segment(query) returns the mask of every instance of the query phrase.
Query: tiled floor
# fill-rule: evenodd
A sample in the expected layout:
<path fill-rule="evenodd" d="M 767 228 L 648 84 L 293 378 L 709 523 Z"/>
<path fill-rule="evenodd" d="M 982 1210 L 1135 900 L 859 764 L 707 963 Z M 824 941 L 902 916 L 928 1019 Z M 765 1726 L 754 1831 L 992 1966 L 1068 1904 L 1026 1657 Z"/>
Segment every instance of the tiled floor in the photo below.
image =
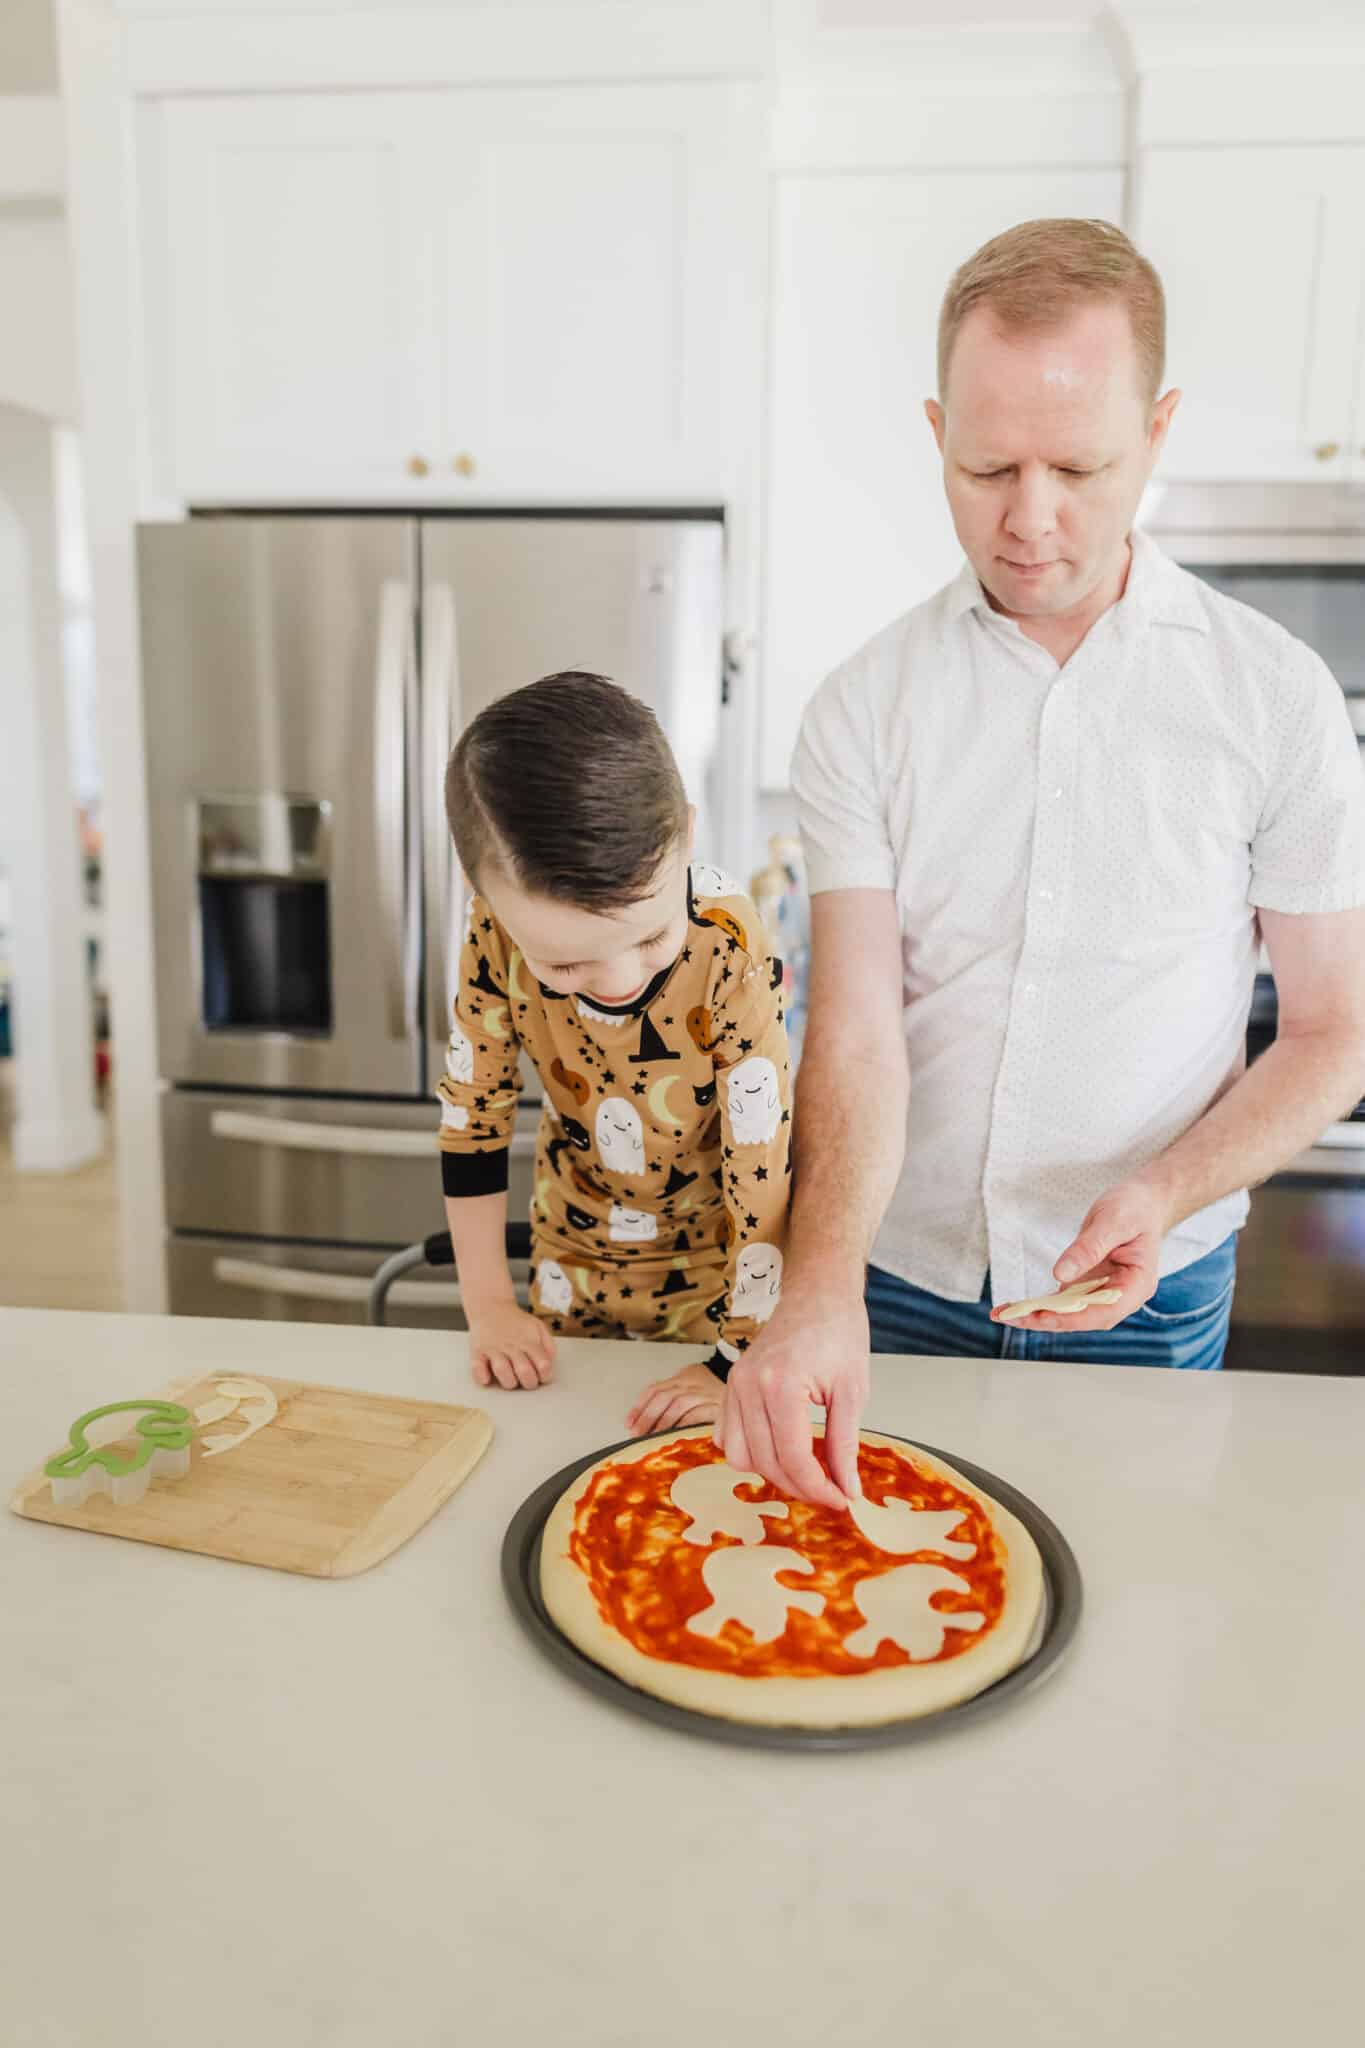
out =
<path fill-rule="evenodd" d="M 19 1173 L 14 1167 L 10 1140 L 12 1119 L 12 1070 L 8 1062 L 0 1062 L 0 1306 L 53 1307 L 92 1310 L 121 1309 L 116 1183 L 111 1148 L 93 1164 L 64 1173 Z"/>

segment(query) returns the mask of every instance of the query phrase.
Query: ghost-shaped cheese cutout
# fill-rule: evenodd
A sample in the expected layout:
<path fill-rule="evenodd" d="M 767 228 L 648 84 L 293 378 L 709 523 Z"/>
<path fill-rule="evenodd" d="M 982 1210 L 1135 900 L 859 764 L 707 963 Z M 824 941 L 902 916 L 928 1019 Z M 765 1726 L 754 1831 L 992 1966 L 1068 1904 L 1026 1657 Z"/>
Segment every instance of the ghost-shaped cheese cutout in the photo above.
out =
<path fill-rule="evenodd" d="M 732 1546 L 710 1553 L 702 1567 L 702 1580 L 712 1596 L 712 1604 L 687 1620 L 686 1627 L 696 1634 L 713 1637 L 731 1620 L 748 1629 L 755 1643 L 772 1641 L 784 1633 L 790 1607 L 814 1616 L 823 1612 L 825 1596 L 811 1591 L 782 1587 L 775 1582 L 779 1571 L 813 1575 L 814 1565 L 791 1547 L 763 1546 Z"/>
<path fill-rule="evenodd" d="M 783 1257 L 777 1246 L 757 1241 L 747 1245 L 740 1251 L 736 1264 L 736 1278 L 731 1307 L 732 1315 L 737 1319 L 751 1318 L 764 1323 L 772 1314 L 780 1298 Z"/>
<path fill-rule="evenodd" d="M 888 1553 L 904 1555 L 928 1550 L 961 1560 L 971 1559 L 976 1553 L 976 1545 L 950 1540 L 949 1532 L 965 1519 L 965 1511 L 952 1509 L 940 1511 L 914 1509 L 904 1500 L 891 1498 L 878 1505 L 864 1497 L 849 1501 L 849 1510 L 859 1530 L 868 1541 Z"/>
<path fill-rule="evenodd" d="M 700 898 L 734 896 L 742 893 L 739 884 L 722 869 L 710 863 L 698 861 L 690 865 L 690 878 L 694 896 Z"/>
<path fill-rule="evenodd" d="M 778 1073 L 774 1063 L 765 1057 L 755 1055 L 741 1061 L 726 1073 L 725 1083 L 733 1140 L 736 1146 L 767 1144 L 773 1139 L 781 1120 L 781 1103 Z"/>
<path fill-rule="evenodd" d="M 984 1627 L 984 1616 L 976 1610 L 943 1613 L 930 1605 L 933 1594 L 944 1591 L 971 1593 L 970 1584 L 959 1575 L 936 1565 L 910 1562 L 881 1575 L 859 1581 L 852 1595 L 867 1624 L 844 1638 L 844 1647 L 852 1656 L 871 1657 L 886 1639 L 904 1649 L 912 1661 L 926 1661 L 940 1654 L 947 1629 L 975 1632 Z"/>
<path fill-rule="evenodd" d="M 743 1484 L 762 1484 L 760 1474 L 739 1471 L 723 1462 L 692 1467 L 679 1475 L 670 1489 L 670 1502 L 691 1519 L 682 1533 L 684 1540 L 699 1545 L 709 1545 L 718 1534 L 734 1538 L 743 1544 L 761 1544 L 765 1538 L 765 1518 L 786 1519 L 790 1510 L 785 1502 L 739 1500 L 734 1489 Z"/>
<path fill-rule="evenodd" d="M 467 1106 L 442 1102 L 441 1123 L 447 1128 L 463 1132 L 468 1127 L 469 1115 Z"/>
<path fill-rule="evenodd" d="M 609 1220 L 609 1236 L 612 1241 L 627 1243 L 651 1242 L 657 1238 L 658 1230 L 657 1218 L 651 1212 L 612 1203 Z"/>
<path fill-rule="evenodd" d="M 567 1274 L 557 1261 L 547 1259 L 539 1262 L 536 1275 L 537 1294 L 541 1308 L 552 1314 L 566 1314 L 572 1306 L 572 1285 Z"/>
<path fill-rule="evenodd" d="M 637 1177 L 645 1172 L 645 1154 L 641 1119 L 635 1107 L 626 1098 L 606 1097 L 598 1107 L 595 1120 L 595 1136 L 598 1153 L 608 1170 L 623 1177 Z"/>
<path fill-rule="evenodd" d="M 472 1043 L 459 1022 L 455 1021 L 450 1032 L 446 1058 L 446 1070 L 450 1079 L 457 1084 L 471 1084 L 473 1080 L 474 1058 Z"/>

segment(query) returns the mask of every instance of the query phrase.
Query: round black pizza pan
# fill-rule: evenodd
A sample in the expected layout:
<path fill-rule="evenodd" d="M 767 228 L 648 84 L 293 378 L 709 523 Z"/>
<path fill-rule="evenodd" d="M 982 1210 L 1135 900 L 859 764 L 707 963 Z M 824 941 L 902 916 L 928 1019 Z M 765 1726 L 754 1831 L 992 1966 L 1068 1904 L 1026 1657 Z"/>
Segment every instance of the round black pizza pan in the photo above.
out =
<path fill-rule="evenodd" d="M 561 1632 L 549 1615 L 540 1592 L 540 1551 L 543 1528 L 556 1502 L 579 1474 L 602 1459 L 641 1440 L 628 1439 L 573 1461 L 538 1486 L 514 1515 L 504 1538 L 501 1562 L 503 1585 L 515 1615 L 534 1644 L 568 1677 L 619 1706 L 680 1733 L 759 1749 L 824 1752 L 882 1748 L 928 1739 L 992 1716 L 1044 1682 L 1056 1669 L 1076 1633 L 1082 1610 L 1082 1582 L 1075 1554 L 1050 1518 L 1017 1488 L 964 1458 L 902 1437 L 893 1438 L 949 1465 L 1014 1515 L 1027 1528 L 1040 1553 L 1044 1575 L 1044 1604 L 1032 1650 L 1020 1665 L 972 1698 L 936 1713 L 862 1727 L 816 1729 L 743 1722 L 705 1714 L 666 1701 L 633 1686 L 588 1658 Z"/>

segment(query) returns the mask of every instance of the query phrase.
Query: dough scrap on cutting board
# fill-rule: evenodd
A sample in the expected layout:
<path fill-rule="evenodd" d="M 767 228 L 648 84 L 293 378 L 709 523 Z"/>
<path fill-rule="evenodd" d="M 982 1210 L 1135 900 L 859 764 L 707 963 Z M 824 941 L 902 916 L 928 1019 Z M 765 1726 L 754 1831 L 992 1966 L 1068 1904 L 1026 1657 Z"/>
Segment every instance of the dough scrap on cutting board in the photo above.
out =
<path fill-rule="evenodd" d="M 1121 1299 L 1122 1289 L 1108 1285 L 1101 1279 L 1076 1283 L 1049 1296 L 1037 1297 L 1009 1304 L 999 1312 L 998 1321 L 1014 1323 L 1037 1311 L 1063 1315 L 1078 1314 L 1088 1308 L 1109 1306 Z"/>

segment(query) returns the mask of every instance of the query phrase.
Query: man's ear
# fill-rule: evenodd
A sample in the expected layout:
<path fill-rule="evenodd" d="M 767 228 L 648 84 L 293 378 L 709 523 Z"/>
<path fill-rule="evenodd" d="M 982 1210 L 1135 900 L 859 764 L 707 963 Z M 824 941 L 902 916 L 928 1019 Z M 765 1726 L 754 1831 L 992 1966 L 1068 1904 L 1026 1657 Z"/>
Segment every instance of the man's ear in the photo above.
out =
<path fill-rule="evenodd" d="M 924 402 L 924 410 L 940 453 L 943 453 L 946 428 L 946 414 L 942 405 L 936 399 L 929 399 Z"/>
<path fill-rule="evenodd" d="M 1149 455 L 1153 461 L 1157 458 L 1165 441 L 1172 420 L 1183 394 L 1178 388 L 1172 387 L 1155 402 L 1148 432 Z"/>

